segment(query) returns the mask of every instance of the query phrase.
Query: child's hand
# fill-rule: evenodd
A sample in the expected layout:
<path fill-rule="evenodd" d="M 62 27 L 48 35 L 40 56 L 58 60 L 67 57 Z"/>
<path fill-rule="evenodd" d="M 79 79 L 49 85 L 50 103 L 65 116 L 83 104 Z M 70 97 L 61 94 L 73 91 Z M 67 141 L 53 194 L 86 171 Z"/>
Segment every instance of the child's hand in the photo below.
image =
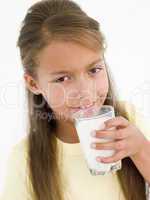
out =
<path fill-rule="evenodd" d="M 95 149 L 99 150 L 100 149 L 111 149 L 116 150 L 116 152 L 113 156 L 105 158 L 100 157 L 100 162 L 109 163 L 115 162 L 122 159 L 126 157 L 130 157 L 134 155 L 134 156 L 139 152 L 141 151 L 144 146 L 146 140 L 147 140 L 140 130 L 134 125 L 129 122 L 128 120 L 123 117 L 119 116 L 109 120 L 105 121 L 106 129 L 108 129 L 115 126 L 116 130 L 96 130 L 96 135 L 92 137 L 101 138 L 110 138 L 110 137 L 115 139 L 115 141 L 108 142 L 102 143 L 93 143 L 97 145 L 96 146 Z"/>

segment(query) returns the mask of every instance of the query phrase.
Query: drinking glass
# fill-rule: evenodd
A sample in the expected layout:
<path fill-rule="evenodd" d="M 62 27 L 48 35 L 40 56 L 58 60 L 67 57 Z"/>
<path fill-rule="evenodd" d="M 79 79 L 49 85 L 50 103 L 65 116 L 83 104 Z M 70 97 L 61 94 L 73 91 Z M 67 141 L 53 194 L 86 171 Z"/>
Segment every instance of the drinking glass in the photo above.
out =
<path fill-rule="evenodd" d="M 109 105 L 104 105 L 98 110 L 91 116 L 86 117 L 84 114 L 84 110 L 83 112 L 82 110 L 74 114 L 74 122 L 80 142 L 80 144 L 84 154 L 86 160 L 87 166 L 89 170 L 92 175 L 103 175 L 109 172 L 114 172 L 120 169 L 121 169 L 121 160 L 111 163 L 102 163 L 96 160 L 97 155 L 98 156 L 107 157 L 112 156 L 115 152 L 115 150 L 103 150 L 93 149 L 90 147 L 91 143 L 96 142 L 105 143 L 103 142 L 113 141 L 114 139 L 110 137 L 111 138 L 96 138 L 90 135 L 93 130 L 104 130 L 105 126 L 104 122 L 110 119 L 115 117 L 114 107 Z M 106 130 L 111 130 L 116 129 L 113 127 Z"/>

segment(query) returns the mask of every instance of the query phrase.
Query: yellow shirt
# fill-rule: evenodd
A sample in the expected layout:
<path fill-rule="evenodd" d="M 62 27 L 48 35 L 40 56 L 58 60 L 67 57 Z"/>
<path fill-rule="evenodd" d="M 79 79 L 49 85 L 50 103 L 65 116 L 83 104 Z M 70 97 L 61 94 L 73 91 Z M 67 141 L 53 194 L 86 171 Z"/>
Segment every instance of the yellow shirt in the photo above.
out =
<path fill-rule="evenodd" d="M 64 174 L 65 200 L 92 200 L 90 199 L 99 200 L 99 199 L 106 200 L 125 200 L 125 199 L 121 190 L 116 173 L 110 173 L 106 175 L 102 176 L 100 175 L 96 176 L 92 176 L 89 171 L 81 149 L 80 143 L 71 144 L 63 142 L 57 138 L 60 149 L 63 154 L 64 158 L 61 164 L 62 170 L 62 174 Z M 13 149 L 9 157 L 7 164 L 6 174 L 5 181 L 2 194 L 0 196 L 0 200 L 33 200 L 30 193 L 29 188 L 30 183 L 28 179 L 27 156 L 27 138 L 22 139 Z M 149 131 L 148 126 L 144 126 L 144 120 L 139 126 L 141 130 L 143 130 L 144 135 L 149 139 L 150 139 Z"/>
<path fill-rule="evenodd" d="M 72 144 L 62 142 L 61 140 L 57 139 L 59 146 L 61 146 L 61 152 L 63 153 L 63 157 L 64 157 L 63 161 L 61 164 L 65 179 L 64 187 L 66 188 L 65 200 L 92 200 L 90 199 L 99 200 L 99 199 L 106 200 L 125 200 L 125 199 L 122 193 L 118 178 L 116 173 L 110 173 L 106 175 L 102 176 L 100 175 L 96 176 L 92 176 L 88 168 L 81 148 L 80 143 L 76 143 Z"/>
<path fill-rule="evenodd" d="M 103 176 L 92 176 L 88 169 L 81 150 L 80 143 L 72 144 L 64 143 L 57 138 L 58 144 L 63 146 L 63 154 L 64 156 L 63 163 L 61 163 L 62 171 L 64 174 L 64 186 L 66 189 L 65 195 L 65 200 L 90 200 L 92 199 L 97 200 L 101 199 L 106 200 L 125 200 L 122 195 L 121 190 L 116 174 L 110 174 Z M 26 149 L 27 141 L 25 137 L 21 142 L 16 145 L 10 155 L 7 164 L 7 170 L 5 181 L 4 189 L 0 200 L 32 200 L 29 190 L 28 172 L 26 163 L 27 159 Z"/>

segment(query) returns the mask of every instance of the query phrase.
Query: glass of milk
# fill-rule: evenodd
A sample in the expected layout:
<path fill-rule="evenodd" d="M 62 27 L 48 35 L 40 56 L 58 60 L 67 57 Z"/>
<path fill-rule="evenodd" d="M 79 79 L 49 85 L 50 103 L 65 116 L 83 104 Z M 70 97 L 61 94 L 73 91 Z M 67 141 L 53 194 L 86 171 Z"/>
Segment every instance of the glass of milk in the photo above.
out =
<path fill-rule="evenodd" d="M 74 122 L 77 132 L 80 142 L 81 147 L 85 156 L 86 162 L 90 172 L 93 175 L 103 175 L 108 173 L 109 172 L 113 172 L 118 170 L 121 169 L 121 160 L 118 161 L 113 163 L 102 163 L 96 160 L 97 155 L 98 156 L 107 157 L 112 156 L 115 152 L 115 150 L 104 150 L 92 149 L 90 146 L 92 142 L 98 142 L 102 143 L 104 142 L 113 141 L 113 138 L 106 138 L 108 139 L 102 138 L 96 138 L 90 135 L 93 130 L 101 130 L 105 128 L 105 126 L 104 122 L 116 116 L 113 107 L 109 105 L 103 105 L 99 110 L 92 114 L 92 116 L 88 117 L 85 116 L 83 111 L 81 110 L 75 113 L 74 118 Z M 107 130 L 111 130 L 116 128 L 113 128 L 115 127 L 107 129 Z"/>

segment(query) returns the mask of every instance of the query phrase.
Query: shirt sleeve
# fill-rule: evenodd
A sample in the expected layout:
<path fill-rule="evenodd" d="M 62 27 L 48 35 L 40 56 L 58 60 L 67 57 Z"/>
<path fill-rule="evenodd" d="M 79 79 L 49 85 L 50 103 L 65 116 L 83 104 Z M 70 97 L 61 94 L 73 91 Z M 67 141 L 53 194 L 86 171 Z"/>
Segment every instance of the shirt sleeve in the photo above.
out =
<path fill-rule="evenodd" d="M 0 200 L 33 200 L 33 198 L 31 198 L 30 192 L 28 186 L 27 164 L 26 159 L 27 159 L 26 155 L 25 150 L 22 145 L 22 143 L 19 145 L 15 145 L 12 149 L 8 157 L 6 164 L 6 169 L 4 179 L 4 183 L 2 191 L 2 194 L 0 194 Z"/>
<path fill-rule="evenodd" d="M 150 119 L 147 114 L 137 109 L 135 111 L 135 122 L 136 126 L 140 129 L 145 137 L 150 141 Z"/>
<path fill-rule="evenodd" d="M 127 110 L 128 116 L 131 122 L 135 124 L 142 132 L 145 137 L 150 141 L 150 119 L 143 113 L 139 110 L 136 109 L 134 105 L 127 102 L 126 104 L 125 102 L 125 105 Z M 150 184 L 146 181 L 145 180 L 146 192 L 146 199 L 149 200 L 150 200 Z"/>
<path fill-rule="evenodd" d="M 125 105 L 128 115 L 129 118 L 131 122 L 135 124 L 141 131 L 146 138 L 150 141 L 150 118 L 143 112 L 138 109 L 132 104 L 128 102 L 126 102 Z"/>

